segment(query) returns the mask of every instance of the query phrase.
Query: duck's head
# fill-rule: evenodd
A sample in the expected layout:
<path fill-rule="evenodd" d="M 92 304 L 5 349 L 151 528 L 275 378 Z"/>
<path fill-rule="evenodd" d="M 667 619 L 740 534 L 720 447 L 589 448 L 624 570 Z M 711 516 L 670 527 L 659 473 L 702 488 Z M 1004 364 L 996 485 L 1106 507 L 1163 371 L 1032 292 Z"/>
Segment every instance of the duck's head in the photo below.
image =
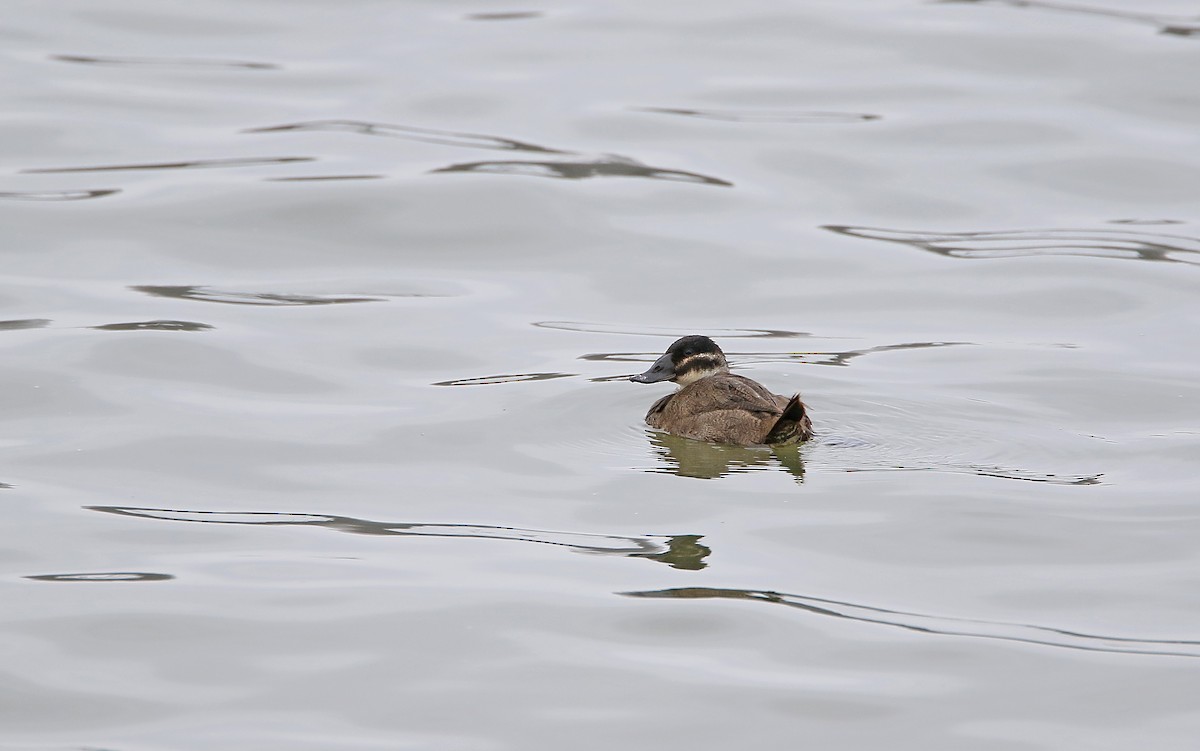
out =
<path fill-rule="evenodd" d="M 708 337 L 700 335 L 689 335 L 676 340 L 661 357 L 644 373 L 631 377 L 631 381 L 642 383 L 651 383 L 668 380 L 685 386 L 701 378 L 729 370 L 723 351 Z"/>

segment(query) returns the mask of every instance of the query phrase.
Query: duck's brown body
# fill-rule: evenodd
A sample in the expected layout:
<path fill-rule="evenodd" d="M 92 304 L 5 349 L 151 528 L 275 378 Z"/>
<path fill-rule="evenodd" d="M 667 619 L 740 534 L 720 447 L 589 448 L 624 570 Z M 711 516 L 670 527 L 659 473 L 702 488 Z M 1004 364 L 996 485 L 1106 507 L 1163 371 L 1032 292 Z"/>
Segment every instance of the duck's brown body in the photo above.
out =
<path fill-rule="evenodd" d="M 796 443 L 812 437 L 811 421 L 798 395 L 789 398 L 773 394 L 760 384 L 748 378 L 730 373 L 722 351 L 707 337 L 694 336 L 681 338 L 645 373 L 633 379 L 642 382 L 672 380 L 681 384 L 683 388 L 656 401 L 647 414 L 646 421 L 650 426 L 673 434 L 705 441 L 743 445 Z"/>

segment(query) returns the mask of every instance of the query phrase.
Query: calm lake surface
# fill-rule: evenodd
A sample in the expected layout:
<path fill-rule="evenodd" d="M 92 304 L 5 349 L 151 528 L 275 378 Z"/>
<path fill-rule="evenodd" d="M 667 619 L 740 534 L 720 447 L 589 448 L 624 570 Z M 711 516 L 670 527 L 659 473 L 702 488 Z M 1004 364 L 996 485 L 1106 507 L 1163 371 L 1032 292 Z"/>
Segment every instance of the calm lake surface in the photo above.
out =
<path fill-rule="evenodd" d="M 0 743 L 5 749 L 222 750 L 760 748 L 1194 751 L 1200 732 L 1200 147 L 1200 8 L 1183 0 L 917 0 L 502 2 L 15 0 L 6 8 L 0 263 L 0 564 Z M 680 334 L 712 335 L 743 374 L 809 402 L 819 436 L 798 451 L 717 447 L 653 433 L 641 418 L 667 387 L 628 383 Z"/>

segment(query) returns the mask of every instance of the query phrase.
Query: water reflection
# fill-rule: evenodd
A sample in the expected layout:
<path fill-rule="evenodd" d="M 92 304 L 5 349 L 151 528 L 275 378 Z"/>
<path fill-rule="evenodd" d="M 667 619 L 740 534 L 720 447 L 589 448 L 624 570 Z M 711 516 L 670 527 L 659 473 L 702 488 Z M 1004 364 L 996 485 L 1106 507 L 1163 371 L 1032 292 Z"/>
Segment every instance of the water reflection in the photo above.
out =
<path fill-rule="evenodd" d="M 134 285 L 130 289 L 154 296 L 209 302 L 242 305 L 271 306 L 301 306 L 338 304 L 383 301 L 381 297 L 351 297 L 323 296 L 218 290 L 203 286 L 193 286 Z M 415 294 L 407 296 L 425 296 Z"/>
<path fill-rule="evenodd" d="M 34 168 L 19 170 L 23 174 L 36 174 L 157 170 L 177 170 L 186 169 L 264 166 L 316 161 L 314 157 L 289 156 L 285 157 L 249 157 L 223 158 L 187 161 L 137 164 L 50 168 Z"/>
<path fill-rule="evenodd" d="M 646 471 L 696 478 L 710 479 L 753 471 L 778 467 L 791 474 L 799 484 L 804 480 L 804 464 L 797 446 L 745 447 L 704 442 L 656 431 L 648 431 L 651 446 L 662 465 Z"/>
<path fill-rule="evenodd" d="M 880 119 L 880 115 L 864 113 L 791 110 L 747 110 L 725 109 L 693 109 L 658 107 L 631 107 L 630 110 L 652 113 L 674 115 L 730 122 L 755 123 L 837 124 L 846 123 L 856 123 Z"/>
<path fill-rule="evenodd" d="M 825 225 L 824 229 L 848 236 L 902 244 L 952 258 L 1006 258 L 1054 255 L 1081 256 L 1181 263 L 1200 266 L 1200 237 L 1113 229 L 1057 229 L 971 232 L 919 232 L 881 228 L 833 225 Z"/>
<path fill-rule="evenodd" d="M 96 330 L 115 331 L 129 331 L 148 330 L 171 331 L 205 331 L 215 328 L 210 325 L 196 322 L 169 320 L 153 320 L 149 321 L 107 324 L 89 327 Z"/>
<path fill-rule="evenodd" d="M 48 56 L 53 60 L 64 62 L 95 65 L 128 65 L 133 66 L 174 67 L 225 68 L 259 70 L 271 70 L 280 69 L 277 64 L 249 61 L 194 58 L 102 56 L 58 54 Z"/>
<path fill-rule="evenodd" d="M 628 597 L 683 599 L 735 599 L 776 604 L 818 615 L 895 627 L 919 633 L 969 637 L 1026 643 L 1045 646 L 1099 652 L 1187 657 L 1200 657 L 1200 640 L 1167 640 L 1104 636 L 1035 625 L 929 615 L 881 608 L 840 601 L 772 591 L 694 587 L 647 591 L 635 591 L 619 593 Z"/>
<path fill-rule="evenodd" d="M 100 572 L 92 573 L 30 575 L 22 578 L 40 581 L 71 582 L 111 582 L 118 581 L 122 582 L 139 581 L 162 581 L 174 579 L 173 575 L 159 573 L 139 572 Z"/>
<path fill-rule="evenodd" d="M 51 319 L 18 319 L 12 320 L 0 321 L 0 331 L 9 330 L 20 330 L 45 327 L 51 323 Z"/>
<path fill-rule="evenodd" d="M 217 524 L 320 527 L 346 533 L 379 536 L 412 536 L 511 540 L 566 547 L 578 552 L 650 559 L 666 563 L 675 569 L 698 570 L 705 567 L 704 558 L 712 551 L 700 543 L 701 535 L 651 535 L 638 537 L 550 531 L 485 525 L 383 522 L 333 515 L 278 512 L 228 512 L 113 506 L 86 506 L 90 510 L 124 516 L 160 520 Z"/>
<path fill-rule="evenodd" d="M 1053 0 L 939 0 L 943 3 L 963 3 L 1005 5 L 1010 7 L 1038 9 L 1105 17 L 1156 26 L 1160 33 L 1179 36 L 1200 36 L 1200 16 L 1184 16 L 1126 11 L 1084 4 L 1057 2 Z"/>
<path fill-rule="evenodd" d="M 121 189 L 95 189 L 91 190 L 36 191 L 8 191 L 0 192 L 0 199 L 32 201 L 69 201 L 84 200 L 103 197 L 119 193 Z"/>
<path fill-rule="evenodd" d="M 642 164 L 632 159 L 613 155 L 586 161 L 486 161 L 455 164 L 430 171 L 433 173 L 470 172 L 497 174 L 509 174 L 567 179 L 583 179 L 595 177 L 633 177 L 724 186 L 733 186 L 731 182 L 718 178 L 687 171 L 659 168 Z"/>

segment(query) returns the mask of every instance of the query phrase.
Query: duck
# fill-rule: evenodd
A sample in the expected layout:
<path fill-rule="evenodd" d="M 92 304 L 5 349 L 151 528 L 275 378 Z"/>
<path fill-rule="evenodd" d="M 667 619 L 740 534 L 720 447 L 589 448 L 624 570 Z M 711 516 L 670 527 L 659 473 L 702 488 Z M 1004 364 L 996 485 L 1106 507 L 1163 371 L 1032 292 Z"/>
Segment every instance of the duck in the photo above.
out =
<path fill-rule="evenodd" d="M 775 394 L 754 380 L 731 372 L 724 353 L 711 338 L 701 335 L 688 335 L 677 340 L 645 372 L 631 377 L 631 381 L 639 383 L 673 382 L 681 386 L 678 390 L 659 399 L 651 407 L 645 417 L 647 425 L 675 435 L 710 442 L 745 446 L 791 444 L 807 441 L 814 435 L 808 409 L 797 393 L 790 398 Z"/>

